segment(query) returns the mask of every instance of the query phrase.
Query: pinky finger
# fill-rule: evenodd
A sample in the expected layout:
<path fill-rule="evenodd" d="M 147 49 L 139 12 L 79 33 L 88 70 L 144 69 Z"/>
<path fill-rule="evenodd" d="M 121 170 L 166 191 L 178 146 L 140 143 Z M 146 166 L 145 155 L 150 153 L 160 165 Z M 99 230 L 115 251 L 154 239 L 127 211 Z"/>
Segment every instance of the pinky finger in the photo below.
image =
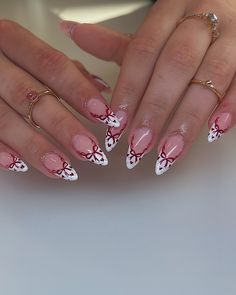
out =
<path fill-rule="evenodd" d="M 236 74 L 222 102 L 215 110 L 211 116 L 209 120 L 209 127 L 208 140 L 209 142 L 213 142 L 219 139 L 222 135 L 228 131 L 235 125 L 236 121 Z"/>
<path fill-rule="evenodd" d="M 101 78 L 87 71 L 87 70 L 80 62 L 76 60 L 71 60 L 78 69 L 85 77 L 88 80 L 97 88 L 99 92 L 103 92 L 110 93 L 112 92 L 111 88 L 108 84 L 107 82 L 106 82 Z"/>
<path fill-rule="evenodd" d="M 0 166 L 3 170 L 7 170 L 17 172 L 26 172 L 28 171 L 28 167 L 24 161 L 22 160 L 18 154 L 6 145 L 4 143 L 0 142 Z"/>

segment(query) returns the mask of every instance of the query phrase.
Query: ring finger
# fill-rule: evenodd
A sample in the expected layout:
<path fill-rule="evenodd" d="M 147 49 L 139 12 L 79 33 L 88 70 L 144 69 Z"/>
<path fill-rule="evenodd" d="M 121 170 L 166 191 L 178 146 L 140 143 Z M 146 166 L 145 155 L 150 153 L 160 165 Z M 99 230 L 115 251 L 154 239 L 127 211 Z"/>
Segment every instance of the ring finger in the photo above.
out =
<path fill-rule="evenodd" d="M 84 127 L 74 115 L 53 97 L 48 95 L 46 95 L 41 97 L 37 104 L 35 104 L 33 111 L 33 117 L 34 121 L 55 139 L 65 147 L 76 157 L 82 160 L 84 159 L 103 166 L 107 165 L 108 161 L 105 155 L 99 147 L 97 139 Z M 7 103 L 20 114 L 26 117 L 29 107 L 30 99 L 44 90 L 46 89 L 42 84 L 27 73 L 23 71 L 4 57 L 0 56 L 0 78 L 2 82 L 0 89 L 0 94 Z"/>

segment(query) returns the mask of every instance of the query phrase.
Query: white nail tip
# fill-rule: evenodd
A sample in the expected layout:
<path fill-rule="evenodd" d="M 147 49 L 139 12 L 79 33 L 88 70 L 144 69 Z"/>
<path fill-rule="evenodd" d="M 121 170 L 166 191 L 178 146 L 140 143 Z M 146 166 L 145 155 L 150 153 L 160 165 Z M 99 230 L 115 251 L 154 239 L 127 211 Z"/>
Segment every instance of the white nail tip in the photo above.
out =
<path fill-rule="evenodd" d="M 102 150 L 101 150 L 99 146 L 97 146 L 94 142 L 93 150 L 88 152 L 87 154 L 83 154 L 83 157 L 87 160 L 95 164 L 103 166 L 107 166 L 108 164 L 108 160 L 106 156 Z"/>
<path fill-rule="evenodd" d="M 11 165 L 10 164 L 8 168 L 10 171 L 19 172 L 23 172 L 23 173 L 28 171 L 29 169 L 25 162 L 24 163 L 21 159 L 14 157 L 14 161 Z"/>
<path fill-rule="evenodd" d="M 140 160 L 142 159 L 144 155 L 143 153 L 141 154 L 136 154 L 134 150 L 132 150 L 130 146 L 129 147 L 126 159 L 126 164 L 127 168 L 131 170 L 132 169 L 139 164 Z"/>
<path fill-rule="evenodd" d="M 163 174 L 168 171 L 170 167 L 166 168 L 163 168 L 161 164 L 159 162 L 159 160 L 156 164 L 155 172 L 157 176 L 158 174 L 158 176 Z"/>
<path fill-rule="evenodd" d="M 219 129 L 219 126 L 215 123 L 213 123 L 209 131 L 208 136 L 208 142 L 211 143 L 217 140 L 223 135 L 224 131 Z"/>
<path fill-rule="evenodd" d="M 78 176 L 77 172 L 75 170 L 69 163 L 65 162 L 63 164 L 63 168 L 58 170 L 55 173 L 54 171 L 54 175 L 67 181 L 77 181 L 79 177 Z"/>
<path fill-rule="evenodd" d="M 118 142 L 122 134 L 122 132 L 114 133 L 113 135 L 112 131 L 115 132 L 114 130 L 111 130 L 111 128 L 108 128 L 106 133 L 105 142 L 105 147 L 107 152 L 111 152 L 114 149 Z"/>
<path fill-rule="evenodd" d="M 156 175 L 158 175 L 158 176 L 163 174 L 169 170 L 173 165 L 175 162 L 176 161 L 169 162 L 167 158 L 164 158 L 160 155 L 162 154 L 161 152 L 158 156 L 158 158 L 156 162 L 155 171 Z"/>

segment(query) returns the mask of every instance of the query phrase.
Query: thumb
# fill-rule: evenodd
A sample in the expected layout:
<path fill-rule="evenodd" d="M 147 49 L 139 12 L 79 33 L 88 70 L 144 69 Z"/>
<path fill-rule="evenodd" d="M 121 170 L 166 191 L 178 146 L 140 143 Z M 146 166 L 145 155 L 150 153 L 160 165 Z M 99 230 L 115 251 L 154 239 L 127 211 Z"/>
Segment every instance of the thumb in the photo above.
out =
<path fill-rule="evenodd" d="M 60 24 L 60 29 L 76 43 L 80 48 L 89 53 L 101 59 L 108 61 L 113 61 L 120 65 L 121 65 L 128 45 L 130 40 L 129 37 L 104 27 L 100 25 L 90 24 L 82 24 L 70 21 L 62 21 Z"/>

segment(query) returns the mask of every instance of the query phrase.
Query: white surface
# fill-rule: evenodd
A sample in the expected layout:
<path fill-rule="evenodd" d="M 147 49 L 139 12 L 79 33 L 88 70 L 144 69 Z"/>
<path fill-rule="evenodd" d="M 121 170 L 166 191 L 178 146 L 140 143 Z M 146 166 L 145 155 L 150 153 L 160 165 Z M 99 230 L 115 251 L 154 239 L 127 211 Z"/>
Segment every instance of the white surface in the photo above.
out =
<path fill-rule="evenodd" d="M 159 177 L 154 176 L 155 154 L 147 156 L 134 171 L 128 171 L 125 167 L 125 155 L 127 147 L 125 140 L 110 156 L 110 166 L 106 168 L 95 167 L 90 163 L 78 163 L 74 160 L 75 166 L 80 167 L 81 181 L 73 184 L 50 180 L 34 171 L 26 175 L 15 175 L 0 171 L 0 234 L 0 295 L 59 295 L 70 294 L 93 295 L 141 295 L 145 294 L 178 295 L 235 295 L 236 291 L 235 279 L 236 269 L 236 200 L 235 193 L 236 165 L 235 148 L 236 140 L 234 131 L 215 144 L 207 144 L 207 131 L 206 127 L 186 158 L 177 164 L 166 175 Z M 44 1 L 19 1 L 0 1 L 1 16 L 18 20 L 51 44 L 74 57 L 78 57 L 94 72 L 101 75 L 110 82 L 114 84 L 118 69 L 113 65 L 92 59 L 81 53 L 57 30 L 58 18 L 43 5 Z M 144 10 L 131 15 L 108 21 L 106 25 L 125 31 L 132 31 L 141 21 L 144 15 Z M 104 129 L 100 126 L 99 131 L 94 129 L 103 142 Z M 58 1 L 48 1 L 49 10 Z M 37 5 L 37 13 L 32 9 Z"/>

